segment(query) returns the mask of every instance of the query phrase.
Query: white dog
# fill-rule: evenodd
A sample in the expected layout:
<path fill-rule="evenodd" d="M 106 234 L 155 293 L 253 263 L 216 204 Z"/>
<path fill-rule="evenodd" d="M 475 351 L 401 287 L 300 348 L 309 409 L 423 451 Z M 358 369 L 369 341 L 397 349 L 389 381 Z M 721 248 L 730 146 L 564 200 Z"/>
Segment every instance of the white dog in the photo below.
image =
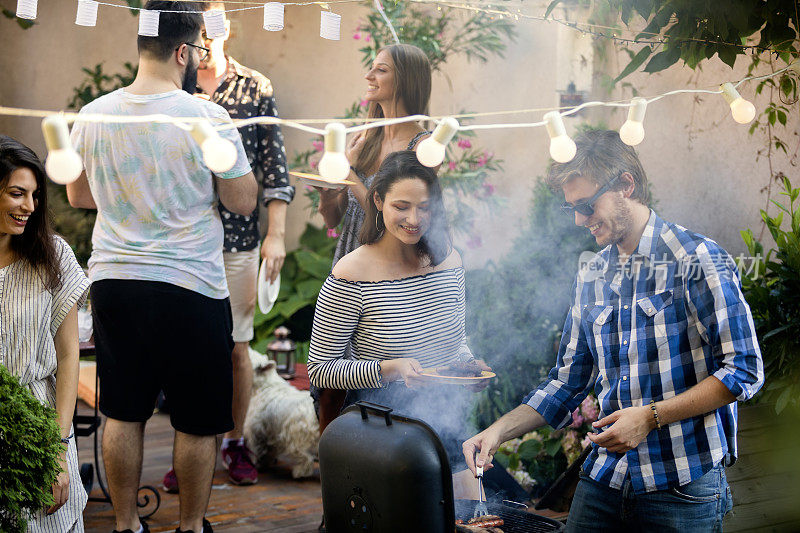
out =
<path fill-rule="evenodd" d="M 318 454 L 319 426 L 313 405 L 313 401 L 308 391 L 299 391 L 278 375 L 275 369 L 276 362 L 250 348 L 250 356 L 254 371 L 253 392 L 244 427 L 244 437 L 255 456 L 257 469 L 262 470 L 274 465 L 277 456 L 284 455 L 293 462 L 292 477 L 299 478 L 311 476 L 314 471 L 314 463 Z"/>

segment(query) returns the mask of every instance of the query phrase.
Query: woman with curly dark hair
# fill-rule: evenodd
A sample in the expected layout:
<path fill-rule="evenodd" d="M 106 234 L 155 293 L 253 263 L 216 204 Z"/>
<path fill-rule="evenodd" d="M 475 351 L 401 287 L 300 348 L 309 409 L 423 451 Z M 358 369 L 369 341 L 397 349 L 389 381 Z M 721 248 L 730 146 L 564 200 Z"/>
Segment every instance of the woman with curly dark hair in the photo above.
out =
<path fill-rule="evenodd" d="M 63 239 L 53 234 L 47 208 L 46 175 L 42 163 L 28 147 L 6 136 L 0 136 L 0 332 L 0 361 L 41 402 L 56 409 L 63 447 L 59 460 L 62 470 L 52 487 L 54 505 L 35 514 L 28 524 L 28 532 L 70 531 L 83 532 L 82 513 L 87 497 L 80 481 L 72 421 L 77 394 L 79 358 L 77 310 L 87 298 L 89 283 L 70 248 Z"/>

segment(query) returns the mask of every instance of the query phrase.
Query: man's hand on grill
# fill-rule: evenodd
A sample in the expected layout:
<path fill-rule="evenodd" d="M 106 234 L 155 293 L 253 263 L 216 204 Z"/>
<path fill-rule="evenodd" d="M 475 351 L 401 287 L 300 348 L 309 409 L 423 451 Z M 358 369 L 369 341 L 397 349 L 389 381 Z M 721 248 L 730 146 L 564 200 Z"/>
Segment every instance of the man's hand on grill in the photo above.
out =
<path fill-rule="evenodd" d="M 492 461 L 493 457 L 501 443 L 501 434 L 495 426 L 491 426 L 484 431 L 464 442 L 462 448 L 466 463 L 469 469 L 475 474 L 476 472 L 476 466 L 484 468 L 484 471 L 492 468 Z"/>

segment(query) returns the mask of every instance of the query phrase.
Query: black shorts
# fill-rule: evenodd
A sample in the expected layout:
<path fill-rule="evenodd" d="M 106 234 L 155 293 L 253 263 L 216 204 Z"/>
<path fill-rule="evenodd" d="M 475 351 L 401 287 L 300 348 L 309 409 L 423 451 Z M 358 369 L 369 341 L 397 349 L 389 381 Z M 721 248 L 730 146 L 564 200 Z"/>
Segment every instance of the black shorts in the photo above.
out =
<path fill-rule="evenodd" d="M 99 407 L 102 413 L 115 420 L 144 423 L 152 415 L 159 391 L 163 390 L 170 406 L 171 423 L 176 430 L 193 435 L 213 435 L 233 430 L 232 407 L 232 317 L 228 299 L 214 299 L 168 283 L 134 280 L 113 280 L 100 280 L 92 284 L 90 294 L 100 387 Z"/>

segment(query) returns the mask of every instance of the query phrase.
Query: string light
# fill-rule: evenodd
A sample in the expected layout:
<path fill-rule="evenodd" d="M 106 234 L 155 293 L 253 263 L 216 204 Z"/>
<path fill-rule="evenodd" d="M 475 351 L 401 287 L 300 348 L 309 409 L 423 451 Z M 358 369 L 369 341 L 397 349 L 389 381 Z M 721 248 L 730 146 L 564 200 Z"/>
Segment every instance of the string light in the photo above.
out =
<path fill-rule="evenodd" d="M 322 177 L 328 178 L 334 180 L 344 180 L 348 177 L 350 170 L 350 164 L 345 154 L 346 130 L 345 126 L 340 123 L 330 123 L 325 127 L 324 142 L 324 153 L 319 163 L 319 170 Z"/>
<path fill-rule="evenodd" d="M 78 5 L 75 23 L 77 25 L 89 27 L 95 27 L 97 22 L 98 4 L 97 0 L 79 0 Z"/>
<path fill-rule="evenodd" d="M 327 11 L 320 11 L 320 37 L 330 40 L 340 40 L 341 29 L 341 15 Z"/>
<path fill-rule="evenodd" d="M 419 161 L 424 165 L 430 167 L 435 167 L 443 162 L 446 152 L 446 146 L 452 139 L 459 130 L 459 122 L 450 116 L 441 120 L 430 137 L 424 140 L 418 145 L 416 153 Z"/>
<path fill-rule="evenodd" d="M 629 102 L 611 102 L 593 101 L 569 108 L 549 108 L 523 109 L 454 115 L 450 117 L 442 117 L 423 115 L 415 115 L 390 119 L 355 118 L 351 119 L 312 118 L 306 119 L 282 119 L 270 116 L 263 116 L 239 119 L 211 128 L 216 131 L 234 129 L 256 124 L 275 125 L 282 125 L 316 135 L 325 135 L 326 131 L 306 125 L 313 123 L 330 123 L 337 122 L 339 127 L 345 127 L 339 122 L 346 121 L 359 123 L 344 130 L 352 134 L 374 128 L 388 126 L 402 123 L 429 120 L 445 121 L 447 118 L 492 116 L 500 114 L 517 115 L 525 115 L 535 112 L 550 111 L 562 115 L 550 120 L 546 114 L 545 120 L 538 122 L 465 125 L 455 125 L 458 131 L 473 131 L 493 129 L 507 129 L 534 128 L 548 125 L 548 120 L 561 122 L 561 116 L 574 114 L 582 109 L 592 107 L 632 107 L 638 105 L 638 100 L 634 99 Z M 57 115 L 70 122 L 77 121 L 95 123 L 149 123 L 170 124 L 187 131 L 192 130 L 195 124 L 207 121 L 202 117 L 174 117 L 162 114 L 154 115 L 117 115 L 65 113 L 55 113 L 51 111 L 14 108 L 0 106 L 0 115 L 26 117 L 44 118 Z M 790 65 L 774 72 L 758 76 L 748 76 L 733 84 L 723 84 L 718 90 L 700 89 L 679 89 L 643 99 L 647 105 L 667 97 L 682 94 L 726 94 L 726 99 L 733 96 L 731 102 L 741 97 L 735 89 L 747 81 L 754 81 L 776 77 L 788 71 L 798 72 L 800 68 L 800 61 L 795 61 Z M 742 99 L 746 108 L 748 103 Z"/>
<path fill-rule="evenodd" d="M 728 103 L 730 107 L 732 116 L 737 123 L 746 124 L 752 121 L 755 117 L 756 112 L 755 107 L 752 103 L 742 98 L 738 92 L 731 83 L 727 82 L 720 86 L 721 91 L 724 98 Z"/>
<path fill-rule="evenodd" d="M 38 5 L 38 0 L 18 0 L 16 10 L 16 17 L 26 19 L 32 20 L 36 19 L 37 15 Z"/>
<path fill-rule="evenodd" d="M 201 121 L 193 124 L 190 131 L 191 135 L 200 147 L 207 167 L 213 172 L 218 174 L 230 170 L 236 162 L 238 154 L 236 147 L 232 142 L 221 137 L 217 131 L 206 121 Z"/>
<path fill-rule="evenodd" d="M 571 160 L 575 157 L 577 149 L 573 140 L 567 135 L 561 114 L 556 111 L 551 111 L 544 115 L 547 130 L 551 140 L 549 151 L 552 158 L 559 163 L 565 163 Z"/>
<path fill-rule="evenodd" d="M 68 126 L 65 118 L 61 115 L 52 115 L 43 119 L 42 124 L 42 130 L 48 152 L 45 164 L 45 170 L 53 182 L 60 184 L 66 184 L 74 182 L 80 175 L 83 169 L 83 165 L 80 157 L 71 145 Z"/>
<path fill-rule="evenodd" d="M 640 144 L 643 140 L 645 135 L 643 124 L 647 103 L 646 99 L 640 97 L 636 97 L 631 100 L 631 106 L 629 109 L 627 120 L 622 126 L 619 131 L 620 137 L 623 142 L 628 145 L 633 146 Z"/>
<path fill-rule="evenodd" d="M 263 28 L 268 31 L 281 31 L 284 27 L 284 5 L 279 2 L 269 2 L 264 4 L 264 15 Z"/>
<path fill-rule="evenodd" d="M 213 9 L 203 12 L 203 16 L 206 35 L 209 39 L 223 38 L 226 34 L 225 19 L 225 12 L 221 9 Z"/>
<path fill-rule="evenodd" d="M 140 10 L 139 19 L 138 35 L 152 37 L 157 37 L 158 35 L 160 12 L 156 10 Z"/>

